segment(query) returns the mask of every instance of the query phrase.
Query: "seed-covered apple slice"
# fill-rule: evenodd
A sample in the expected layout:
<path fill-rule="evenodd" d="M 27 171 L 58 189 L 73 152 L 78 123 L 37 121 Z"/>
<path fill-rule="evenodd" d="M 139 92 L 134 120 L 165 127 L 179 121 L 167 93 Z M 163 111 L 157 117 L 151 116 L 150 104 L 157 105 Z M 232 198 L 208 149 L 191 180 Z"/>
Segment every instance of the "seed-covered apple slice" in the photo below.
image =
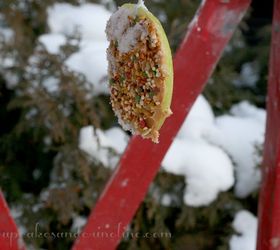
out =
<path fill-rule="evenodd" d="M 124 4 L 111 17 L 108 22 L 106 29 L 107 37 L 110 43 L 107 53 L 109 65 L 108 70 L 111 94 L 111 101 L 112 107 L 121 125 L 125 130 L 129 130 L 134 134 L 138 134 L 145 138 L 150 138 L 154 142 L 158 142 L 159 130 L 167 117 L 172 114 L 170 108 L 173 86 L 173 72 L 172 57 L 169 45 L 164 31 L 158 19 L 149 12 L 144 5 Z"/>

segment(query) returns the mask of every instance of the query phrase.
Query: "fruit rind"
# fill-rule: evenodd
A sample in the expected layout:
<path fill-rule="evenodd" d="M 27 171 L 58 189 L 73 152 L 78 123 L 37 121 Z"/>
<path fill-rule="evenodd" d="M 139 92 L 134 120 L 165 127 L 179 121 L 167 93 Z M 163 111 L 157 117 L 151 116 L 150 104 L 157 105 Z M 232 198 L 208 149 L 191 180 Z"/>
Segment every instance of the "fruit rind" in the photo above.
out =
<path fill-rule="evenodd" d="M 160 22 L 150 11 L 143 7 L 132 4 L 127 3 L 122 6 L 123 7 L 136 11 L 136 15 L 146 17 L 153 22 L 156 27 L 158 34 L 160 40 L 162 44 L 162 51 L 164 51 L 163 60 L 163 64 L 166 65 L 166 77 L 164 89 L 163 99 L 161 105 L 161 109 L 162 113 L 157 123 L 156 130 L 159 130 L 163 124 L 166 118 L 172 114 L 172 112 L 170 108 L 172 99 L 173 87 L 173 64 L 172 55 L 168 40 L 166 36 L 165 32 Z"/>
<path fill-rule="evenodd" d="M 107 51 L 107 55 L 109 63 L 108 71 L 110 79 L 111 99 L 112 107 L 119 120 L 119 122 L 125 130 L 129 130 L 134 134 L 139 134 L 144 138 L 149 138 L 158 143 L 159 130 L 167 117 L 172 114 L 170 108 L 173 86 L 173 69 L 171 51 L 164 31 L 160 23 L 155 16 L 144 7 L 132 4 L 125 4 L 112 16 L 108 22 L 106 30 L 107 35 L 110 45 Z"/>

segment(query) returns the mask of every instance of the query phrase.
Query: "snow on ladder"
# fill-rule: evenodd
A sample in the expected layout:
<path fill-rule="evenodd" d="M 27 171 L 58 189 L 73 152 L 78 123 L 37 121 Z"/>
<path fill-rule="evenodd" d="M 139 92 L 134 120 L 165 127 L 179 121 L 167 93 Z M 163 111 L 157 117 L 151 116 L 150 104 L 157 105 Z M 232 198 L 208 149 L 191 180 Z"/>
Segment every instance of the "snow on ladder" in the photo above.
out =
<path fill-rule="evenodd" d="M 187 34 L 174 58 L 174 75 L 175 79 L 172 107 L 173 114 L 165 123 L 161 130 L 160 143 L 156 144 L 138 137 L 132 138 L 113 175 L 107 184 L 96 205 L 93 209 L 86 225 L 73 246 L 72 250 L 115 250 L 122 236 L 140 204 L 144 198 L 150 184 L 155 176 L 166 153 L 195 100 L 202 91 L 231 36 L 234 30 L 249 7 L 250 0 L 205 0 L 201 5 L 196 15 L 190 25 Z M 280 46 L 280 0 L 275 0 L 273 32 L 273 38 L 271 52 L 267 131 L 264 155 L 265 162 L 264 181 L 260 199 L 260 225 L 258 250 L 280 249 L 280 202 L 275 202 L 274 198 L 280 198 L 280 150 L 280 135 L 279 131 L 280 125 L 280 70 Z M 14 233 L 18 236 L 18 231 L 6 205 L 4 198 L 0 195 L 0 231 L 1 235 L 0 250 L 24 250 L 22 244 L 18 244 L 19 238 L 15 239 L 7 237 L 3 237 L 4 233 Z M 97 237 L 99 231 L 108 238 Z"/>

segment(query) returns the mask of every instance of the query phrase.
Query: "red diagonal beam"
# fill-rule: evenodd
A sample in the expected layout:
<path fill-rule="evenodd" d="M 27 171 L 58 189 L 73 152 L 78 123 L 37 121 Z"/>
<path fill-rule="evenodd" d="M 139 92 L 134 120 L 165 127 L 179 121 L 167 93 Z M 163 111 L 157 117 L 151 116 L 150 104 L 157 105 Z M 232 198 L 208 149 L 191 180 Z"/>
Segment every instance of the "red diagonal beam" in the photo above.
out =
<path fill-rule="evenodd" d="M 23 250 L 25 249 L 16 225 L 11 215 L 2 192 L 0 191 L 0 250 Z"/>
<path fill-rule="evenodd" d="M 140 204 L 144 198 L 150 184 L 158 171 L 161 162 L 196 98 L 202 91 L 231 36 L 235 28 L 238 24 L 249 6 L 250 0 L 232 0 L 228 1 L 216 0 L 207 0 L 201 7 L 191 24 L 184 40 L 174 59 L 175 82 L 172 106 L 173 115 L 168 119 L 161 130 L 160 143 L 156 144 L 138 137 L 133 137 L 121 159 L 118 166 L 94 208 L 84 229 L 75 243 L 73 249 L 78 250 L 94 249 L 95 250 L 111 250 L 116 248 L 126 227 L 130 222 Z"/>
<path fill-rule="evenodd" d="M 259 203 L 259 226 L 257 250 L 280 250 L 280 0 L 275 0 L 274 5 L 274 10 L 272 30 L 272 38 L 270 55 L 269 74 L 267 108 L 267 113 L 266 136 L 264 148 L 264 157 L 262 169 L 262 177 L 263 177 Z"/>

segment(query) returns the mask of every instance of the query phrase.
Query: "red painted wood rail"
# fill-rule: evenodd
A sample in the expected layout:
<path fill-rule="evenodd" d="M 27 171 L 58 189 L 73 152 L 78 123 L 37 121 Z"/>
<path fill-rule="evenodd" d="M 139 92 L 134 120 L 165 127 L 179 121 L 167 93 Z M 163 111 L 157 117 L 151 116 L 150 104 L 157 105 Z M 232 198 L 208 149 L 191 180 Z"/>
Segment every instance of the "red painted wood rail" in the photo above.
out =
<path fill-rule="evenodd" d="M 5 200 L 1 190 L 0 191 L 0 250 L 25 250 L 24 245 L 19 234 L 16 224 L 15 224 Z"/>
<path fill-rule="evenodd" d="M 175 82 L 172 106 L 173 115 L 168 119 L 161 130 L 160 143 L 155 144 L 148 140 L 144 140 L 138 137 L 133 137 L 121 159 L 118 166 L 95 207 L 92 212 L 84 229 L 80 236 L 76 241 L 72 250 L 84 250 L 88 249 L 101 250 L 112 250 L 116 248 L 126 227 L 131 220 L 140 204 L 144 198 L 150 184 L 155 176 L 168 149 L 186 117 L 193 103 L 204 87 L 232 34 L 248 7 L 250 2 L 249 0 L 233 0 L 229 1 L 213 0 L 209 0 L 202 5 L 190 26 L 187 35 L 175 56 L 174 63 Z"/>
<path fill-rule="evenodd" d="M 259 201 L 259 225 L 257 250 L 280 250 L 280 0 L 274 0 L 274 10 L 272 30 L 272 36 L 270 56 L 268 89 L 267 110 L 266 139 L 265 138 L 263 163 L 262 174 L 263 179 L 262 182 L 262 186 Z"/>

